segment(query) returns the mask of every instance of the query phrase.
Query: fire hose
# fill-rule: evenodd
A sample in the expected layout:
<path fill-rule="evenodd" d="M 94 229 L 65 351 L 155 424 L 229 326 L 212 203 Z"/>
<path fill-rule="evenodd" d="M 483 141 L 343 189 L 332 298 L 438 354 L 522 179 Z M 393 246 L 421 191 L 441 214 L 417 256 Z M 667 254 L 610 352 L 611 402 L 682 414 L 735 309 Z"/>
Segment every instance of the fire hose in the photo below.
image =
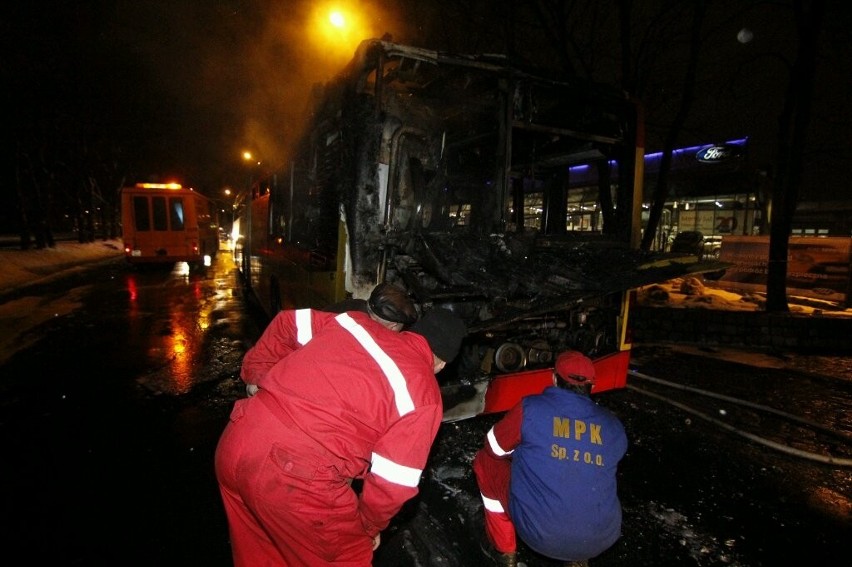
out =
<path fill-rule="evenodd" d="M 628 384 L 627 388 L 636 392 L 665 402 L 720 427 L 764 446 L 769 447 L 784 453 L 809 460 L 845 467 L 852 466 L 852 459 L 820 454 L 794 448 L 788 445 L 776 442 L 742 430 L 727 423 L 665 396 Z M 730 403 L 773 414 L 788 420 L 796 422 L 832 435 L 839 438 L 848 443 L 852 443 L 852 435 L 834 430 L 798 416 L 767 406 L 709 391 L 667 381 L 631 370 L 627 372 L 631 376 L 673 388 L 692 392 L 697 394 L 722 400 Z"/>

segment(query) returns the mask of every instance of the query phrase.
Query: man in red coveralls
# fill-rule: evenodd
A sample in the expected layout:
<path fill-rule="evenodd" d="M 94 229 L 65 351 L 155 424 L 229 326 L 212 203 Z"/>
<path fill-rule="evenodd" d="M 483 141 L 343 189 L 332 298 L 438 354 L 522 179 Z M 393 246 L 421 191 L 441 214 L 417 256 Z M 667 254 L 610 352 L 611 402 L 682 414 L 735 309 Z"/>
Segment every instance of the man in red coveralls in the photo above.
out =
<path fill-rule="evenodd" d="M 327 307 L 321 310 L 340 314 L 347 311 L 361 311 L 369 314 L 371 318 L 393 331 L 401 331 L 405 326 L 409 326 L 417 320 L 418 314 L 415 306 L 404 290 L 384 281 L 375 287 L 367 300 L 357 299 L 349 299 Z M 289 329 L 274 327 L 281 322 L 275 318 L 267 329 L 264 337 L 244 357 L 241 372 L 241 376 L 246 383 L 247 395 L 252 396 L 258 391 L 257 383 L 274 365 L 304 343 L 310 336 L 310 324 L 303 320 L 301 327 L 302 337 L 288 337 Z M 303 310 L 300 317 L 309 318 L 312 311 Z"/>
<path fill-rule="evenodd" d="M 229 525 L 235 567 L 291 566 L 369 566 L 383 530 L 405 502 L 417 494 L 419 481 L 442 417 L 442 403 L 435 375 L 457 354 L 466 329 L 463 322 L 448 310 L 431 309 L 408 331 L 394 332 L 364 313 L 353 311 L 337 314 L 306 309 L 282 311 L 273 320 L 256 345 L 245 356 L 243 379 L 258 386 L 256 395 L 237 401 L 216 450 L 215 466 Z M 251 370 L 254 352 L 276 352 L 280 360 L 267 370 Z M 351 486 L 353 479 L 363 479 L 359 494 Z"/>
<path fill-rule="evenodd" d="M 616 482 L 617 465 L 626 452 L 627 440 L 623 426 L 615 415 L 595 403 L 589 396 L 596 375 L 593 363 L 579 352 L 569 351 L 559 355 L 555 364 L 554 383 L 540 394 L 525 397 L 488 431 L 484 447 L 474 456 L 473 467 L 484 504 L 485 531 L 489 540 L 484 542 L 483 551 L 497 564 L 513 567 L 518 564 L 516 535 L 532 549 L 547 557 L 564 561 L 566 566 L 581 566 L 613 545 L 620 536 L 621 511 Z"/>

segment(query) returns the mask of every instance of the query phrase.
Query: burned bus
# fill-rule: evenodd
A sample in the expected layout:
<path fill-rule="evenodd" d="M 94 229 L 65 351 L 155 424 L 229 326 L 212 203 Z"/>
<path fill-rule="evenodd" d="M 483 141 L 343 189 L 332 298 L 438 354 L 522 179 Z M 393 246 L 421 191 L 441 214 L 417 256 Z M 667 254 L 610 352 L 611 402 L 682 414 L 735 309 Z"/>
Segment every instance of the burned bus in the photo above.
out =
<path fill-rule="evenodd" d="M 557 80 L 513 66 L 496 56 L 453 55 L 377 40 L 366 40 L 343 72 L 315 93 L 304 133 L 282 166 L 255 182 L 242 210 L 236 254 L 247 289 L 270 317 L 281 308 L 320 307 L 349 297 L 366 298 L 377 282 L 388 281 L 405 288 L 423 312 L 436 307 L 448 308 L 465 319 L 469 331 L 460 356 L 439 375 L 445 391 L 445 421 L 507 409 L 522 396 L 549 385 L 555 355 L 570 348 L 591 356 L 599 373 L 595 392 L 625 386 L 630 351 L 628 308 L 631 289 L 678 275 L 690 267 L 638 252 L 643 156 L 642 119 L 639 105 L 619 91 L 579 81 Z"/>

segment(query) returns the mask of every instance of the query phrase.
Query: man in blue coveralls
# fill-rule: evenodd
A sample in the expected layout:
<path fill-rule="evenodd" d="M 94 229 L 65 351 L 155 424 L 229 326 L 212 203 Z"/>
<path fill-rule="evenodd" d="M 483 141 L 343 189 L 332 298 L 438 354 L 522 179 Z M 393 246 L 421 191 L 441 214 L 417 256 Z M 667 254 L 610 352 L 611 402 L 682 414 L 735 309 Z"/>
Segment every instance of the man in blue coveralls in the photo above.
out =
<path fill-rule="evenodd" d="M 546 388 L 541 394 L 525 397 L 488 431 L 484 447 L 475 456 L 473 467 L 484 504 L 485 529 L 488 539 L 483 549 L 498 565 L 517 566 L 517 536 L 535 552 L 580 567 L 613 545 L 621 535 L 621 507 L 617 492 L 617 465 L 626 452 L 627 440 L 623 425 L 615 415 L 595 403 L 589 396 L 595 379 L 594 363 L 579 352 L 569 351 L 559 355 L 555 365 L 554 386 Z"/>

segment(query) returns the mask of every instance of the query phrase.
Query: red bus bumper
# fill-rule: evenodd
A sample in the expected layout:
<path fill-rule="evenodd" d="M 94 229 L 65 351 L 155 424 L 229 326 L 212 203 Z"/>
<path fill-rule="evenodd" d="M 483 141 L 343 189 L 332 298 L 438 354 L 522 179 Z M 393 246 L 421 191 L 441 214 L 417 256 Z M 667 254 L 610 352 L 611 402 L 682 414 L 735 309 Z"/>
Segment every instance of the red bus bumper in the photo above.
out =
<path fill-rule="evenodd" d="M 506 411 L 518 403 L 524 396 L 541 393 L 546 387 L 553 385 L 551 368 L 507 374 L 498 376 L 491 380 L 485 393 L 483 414 Z M 630 350 L 626 350 L 604 356 L 593 361 L 596 373 L 596 379 L 592 394 L 626 387 L 627 374 L 630 357 Z"/>

